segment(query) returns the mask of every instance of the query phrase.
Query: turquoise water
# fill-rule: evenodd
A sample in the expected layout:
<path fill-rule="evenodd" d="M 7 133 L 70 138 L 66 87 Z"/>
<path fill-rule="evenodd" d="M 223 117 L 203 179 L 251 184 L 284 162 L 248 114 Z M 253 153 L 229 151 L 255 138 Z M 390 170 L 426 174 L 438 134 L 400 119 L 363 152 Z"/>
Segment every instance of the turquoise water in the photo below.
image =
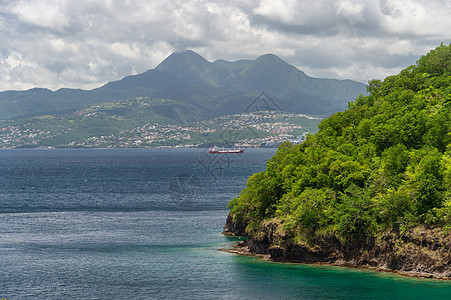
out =
<path fill-rule="evenodd" d="M 237 239 L 220 235 L 227 215 L 226 204 L 243 189 L 247 176 L 264 168 L 266 160 L 274 153 L 274 149 L 248 149 L 243 155 L 213 158 L 200 149 L 123 149 L 119 150 L 1 150 L 0 156 L 0 298 L 13 299 L 259 299 L 445 299 L 451 298 L 451 282 L 401 277 L 393 274 L 335 267 L 273 263 L 250 257 L 239 256 L 216 250 L 231 246 Z"/>

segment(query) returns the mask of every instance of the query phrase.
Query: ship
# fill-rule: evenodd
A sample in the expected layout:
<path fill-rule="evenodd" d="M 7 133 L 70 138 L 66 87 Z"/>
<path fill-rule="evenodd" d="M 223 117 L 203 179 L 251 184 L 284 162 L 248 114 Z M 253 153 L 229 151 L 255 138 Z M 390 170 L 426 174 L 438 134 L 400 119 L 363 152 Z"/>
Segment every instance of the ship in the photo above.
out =
<path fill-rule="evenodd" d="M 237 153 L 243 153 L 244 151 L 244 149 L 219 149 L 219 148 L 215 146 L 211 148 L 210 148 L 208 153 L 215 154 L 220 154 Z"/>

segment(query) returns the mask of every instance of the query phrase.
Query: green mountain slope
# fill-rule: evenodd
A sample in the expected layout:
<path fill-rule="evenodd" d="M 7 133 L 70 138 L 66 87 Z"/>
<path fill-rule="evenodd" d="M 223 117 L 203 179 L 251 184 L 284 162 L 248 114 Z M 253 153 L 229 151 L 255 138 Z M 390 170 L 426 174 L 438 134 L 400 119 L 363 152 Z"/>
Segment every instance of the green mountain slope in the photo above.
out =
<path fill-rule="evenodd" d="M 267 170 L 249 177 L 246 188 L 230 204 L 231 214 L 226 229 L 235 233 L 249 235 L 251 249 L 271 254 L 275 259 L 299 261 L 346 261 L 356 265 L 373 265 L 393 269 L 418 270 L 431 273 L 451 272 L 451 147 L 451 47 L 442 45 L 420 59 L 418 63 L 382 81 L 377 80 L 371 81 L 368 90 L 371 95 L 358 97 L 346 111 L 337 113 L 321 122 L 319 132 L 300 145 L 283 144 L 267 165 Z"/>
<path fill-rule="evenodd" d="M 234 62 L 228 62 L 221 60 L 211 63 L 193 51 L 185 51 L 172 54 L 154 69 L 141 74 L 126 77 L 92 90 L 62 89 L 55 91 L 44 89 L 33 89 L 25 91 L 10 91 L 0 92 L 0 120 L 9 120 L 44 115 L 62 115 L 82 109 L 91 105 L 139 97 L 163 98 L 183 101 L 201 109 L 201 117 L 205 119 L 233 113 L 242 113 L 245 109 L 263 90 L 286 111 L 327 115 L 345 108 L 348 102 L 365 91 L 365 85 L 359 82 L 318 79 L 309 77 L 299 70 L 273 55 L 264 55 L 255 60 L 241 60 Z"/>
<path fill-rule="evenodd" d="M 322 79 L 309 77 L 295 67 L 290 65 L 275 55 L 269 54 L 264 55 L 254 60 L 241 60 L 234 62 L 219 60 L 212 63 L 207 61 L 193 51 L 186 51 L 172 54 L 158 66 L 155 70 L 168 72 L 174 74 L 180 78 L 197 86 L 207 86 L 213 88 L 193 96 L 199 104 L 208 108 L 214 116 L 222 115 L 222 108 L 228 106 L 230 113 L 241 113 L 253 99 L 249 99 L 249 93 L 255 98 L 260 92 L 265 91 L 283 110 L 295 112 L 302 112 L 328 115 L 334 112 L 345 109 L 349 100 L 354 99 L 357 95 L 366 93 L 364 84 L 348 80 Z M 241 97 L 243 101 L 236 101 Z"/>
<path fill-rule="evenodd" d="M 172 54 L 156 67 L 155 70 L 174 74 L 183 80 L 193 85 L 217 87 L 220 79 L 217 75 L 214 68 L 211 67 L 211 63 L 198 54 L 189 50 Z"/>
<path fill-rule="evenodd" d="M 130 98 L 143 97 L 185 99 L 189 101 L 189 96 L 198 92 L 172 74 L 150 70 L 145 73 L 133 76 L 129 76 L 119 81 L 109 83 L 99 88 L 91 90 L 63 89 L 53 91 L 46 89 L 33 89 L 25 91 L 8 91 L 0 93 L 0 120 L 7 120 L 24 118 L 42 115 L 62 115 L 76 111 L 95 104 L 100 104 L 113 101 L 125 100 Z"/>

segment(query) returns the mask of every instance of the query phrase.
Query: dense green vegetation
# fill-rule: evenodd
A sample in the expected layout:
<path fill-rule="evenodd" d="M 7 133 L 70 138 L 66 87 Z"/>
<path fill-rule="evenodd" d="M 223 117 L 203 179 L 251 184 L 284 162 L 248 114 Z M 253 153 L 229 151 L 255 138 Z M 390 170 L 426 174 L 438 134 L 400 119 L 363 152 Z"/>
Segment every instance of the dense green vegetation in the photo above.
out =
<path fill-rule="evenodd" d="M 266 171 L 252 175 L 240 196 L 232 200 L 229 205 L 234 221 L 247 225 L 248 235 L 258 235 L 263 223 L 272 220 L 282 225 L 283 230 L 292 242 L 308 244 L 312 241 L 327 237 L 336 238 L 344 243 L 376 237 L 380 232 L 393 230 L 401 232 L 410 227 L 419 225 L 451 229 L 451 47 L 443 44 L 423 57 L 414 65 L 382 81 L 374 80 L 369 83 L 367 96 L 360 96 L 343 112 L 339 112 L 321 122 L 319 132 L 300 145 L 282 144 L 273 158 L 268 162 Z"/>

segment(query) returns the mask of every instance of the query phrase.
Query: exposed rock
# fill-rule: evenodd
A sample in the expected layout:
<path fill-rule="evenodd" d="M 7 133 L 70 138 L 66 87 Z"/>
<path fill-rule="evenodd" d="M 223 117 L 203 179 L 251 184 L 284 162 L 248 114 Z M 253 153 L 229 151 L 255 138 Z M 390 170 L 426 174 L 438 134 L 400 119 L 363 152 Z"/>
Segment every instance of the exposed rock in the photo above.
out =
<path fill-rule="evenodd" d="M 225 224 L 223 233 L 224 235 L 235 236 L 246 236 L 245 227 L 246 229 L 246 224 L 242 223 L 235 223 L 231 214 L 229 213 L 228 217 L 227 218 L 226 224 Z"/>
<path fill-rule="evenodd" d="M 349 267 L 360 267 L 398 273 L 404 275 L 430 278 L 451 279 L 451 236 L 439 228 L 430 229 L 423 227 L 412 228 L 403 232 L 388 231 L 380 234 L 377 239 L 369 239 L 351 244 L 344 244 L 334 237 L 315 240 L 308 244 L 295 244 L 292 238 L 286 236 L 280 223 L 276 221 L 266 221 L 261 224 L 260 231 L 255 235 L 250 235 L 246 233 L 244 224 L 234 224 L 230 214 L 224 230 L 225 233 L 240 236 L 248 236 L 248 240 L 235 248 L 240 250 L 229 251 L 240 254 L 252 253 L 266 256 L 270 260 L 282 262 L 315 263 L 324 263 Z"/>

